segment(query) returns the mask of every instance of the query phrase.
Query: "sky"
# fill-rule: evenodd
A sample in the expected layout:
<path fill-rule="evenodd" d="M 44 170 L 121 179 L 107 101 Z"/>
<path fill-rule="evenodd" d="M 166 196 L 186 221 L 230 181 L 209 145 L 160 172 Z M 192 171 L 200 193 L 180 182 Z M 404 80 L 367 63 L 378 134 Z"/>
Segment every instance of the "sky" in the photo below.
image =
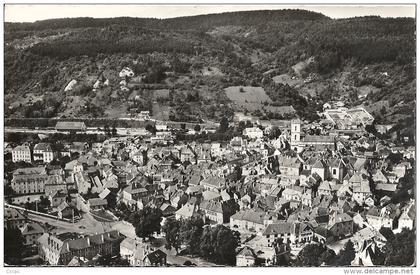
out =
<path fill-rule="evenodd" d="M 33 22 L 39 20 L 58 18 L 81 17 L 87 17 L 104 18 L 125 16 L 132 17 L 141 17 L 166 18 L 204 14 L 237 11 L 252 10 L 295 9 L 303 9 L 318 12 L 332 18 L 345 18 L 359 16 L 374 15 L 378 15 L 382 17 L 415 17 L 415 5 L 381 5 L 377 4 L 369 5 L 266 5 L 255 5 L 250 4 L 246 5 L 194 5 L 190 4 L 176 5 L 140 5 L 128 4 L 124 5 L 112 4 L 105 5 L 101 4 L 94 5 L 90 4 L 81 5 L 67 4 L 58 5 L 48 4 L 6 4 L 4 14 L 6 22 Z"/>

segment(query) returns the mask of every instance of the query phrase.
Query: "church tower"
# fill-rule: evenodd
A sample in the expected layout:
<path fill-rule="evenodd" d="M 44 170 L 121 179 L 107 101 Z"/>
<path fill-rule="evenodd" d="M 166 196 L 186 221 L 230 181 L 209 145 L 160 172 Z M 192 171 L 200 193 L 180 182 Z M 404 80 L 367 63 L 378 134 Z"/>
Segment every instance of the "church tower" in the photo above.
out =
<path fill-rule="evenodd" d="M 291 132 L 290 141 L 291 149 L 294 150 L 298 150 L 298 147 L 300 144 L 301 121 L 298 119 L 293 119 L 291 122 Z"/>

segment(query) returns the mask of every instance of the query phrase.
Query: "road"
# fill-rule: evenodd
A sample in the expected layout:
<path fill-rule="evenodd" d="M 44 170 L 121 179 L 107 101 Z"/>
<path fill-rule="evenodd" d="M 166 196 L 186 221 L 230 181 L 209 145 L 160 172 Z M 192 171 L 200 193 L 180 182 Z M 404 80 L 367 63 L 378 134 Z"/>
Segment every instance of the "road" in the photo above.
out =
<path fill-rule="evenodd" d="M 71 223 L 47 217 L 41 216 L 36 215 L 28 212 L 28 219 L 44 224 L 48 223 L 50 225 L 56 227 L 53 231 L 58 234 L 69 232 L 75 232 L 81 234 L 95 234 L 104 232 L 104 226 L 99 222 L 92 217 L 89 213 L 83 214 L 82 219 L 75 223 Z"/>

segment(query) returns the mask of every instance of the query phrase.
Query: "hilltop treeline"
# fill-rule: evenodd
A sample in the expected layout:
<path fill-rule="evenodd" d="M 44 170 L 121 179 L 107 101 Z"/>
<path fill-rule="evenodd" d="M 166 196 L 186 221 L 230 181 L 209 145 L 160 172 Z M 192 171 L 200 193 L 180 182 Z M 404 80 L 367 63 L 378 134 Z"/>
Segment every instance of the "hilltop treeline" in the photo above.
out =
<path fill-rule="evenodd" d="M 347 60 L 352 59 L 367 64 L 377 62 L 397 62 L 401 64 L 413 63 L 415 52 L 415 23 L 413 18 L 396 18 L 365 17 L 337 20 L 332 20 L 320 14 L 296 10 L 283 10 L 279 11 L 261 11 L 228 13 L 168 19 L 121 18 L 103 19 L 84 18 L 47 20 L 33 23 L 6 23 L 6 41 L 20 32 L 48 31 L 62 29 L 85 28 L 80 31 L 72 31 L 61 39 L 38 44 L 31 48 L 31 52 L 38 55 L 64 58 L 80 55 L 94 56 L 99 53 L 135 53 L 142 54 L 154 52 L 174 52 L 192 54 L 195 46 L 215 48 L 215 43 L 222 45 L 224 41 L 234 39 L 234 42 L 245 48 L 256 48 L 275 53 L 279 62 L 288 65 L 297 62 L 302 55 L 317 57 L 319 73 L 326 73 L 339 67 Z M 251 36 L 224 37 L 217 39 L 209 36 L 206 32 L 218 26 L 237 26 L 250 28 Z M 234 49 L 223 48 L 227 55 Z M 181 30 L 191 30 L 187 32 Z"/>
<path fill-rule="evenodd" d="M 231 25 L 247 25 L 252 26 L 260 24 L 267 24 L 273 21 L 306 20 L 314 20 L 327 19 L 329 18 L 321 14 L 304 10 L 295 10 L 288 9 L 284 10 L 267 10 L 251 11 L 229 12 L 217 14 L 213 14 L 181 17 L 165 19 L 145 18 L 122 17 L 114 18 L 93 18 L 87 17 L 54 19 L 38 21 L 31 23 L 5 23 L 6 32 L 27 31 L 40 31 L 48 29 L 81 28 L 100 28 L 112 25 L 116 25 L 128 27 L 134 26 L 152 29 L 173 30 L 183 30 L 194 29 L 207 30 L 218 26 Z"/>

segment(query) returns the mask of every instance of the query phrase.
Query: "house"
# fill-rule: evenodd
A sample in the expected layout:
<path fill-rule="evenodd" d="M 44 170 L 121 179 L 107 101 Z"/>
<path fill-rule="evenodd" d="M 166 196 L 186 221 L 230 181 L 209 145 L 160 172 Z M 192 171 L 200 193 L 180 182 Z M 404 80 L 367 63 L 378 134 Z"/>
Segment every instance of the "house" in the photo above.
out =
<path fill-rule="evenodd" d="M 280 173 L 280 174 L 288 176 L 292 176 L 298 178 L 299 178 L 299 175 L 302 165 L 298 158 L 296 157 L 283 156 L 279 156 L 278 159 L 278 165 Z"/>
<path fill-rule="evenodd" d="M 268 225 L 262 234 L 265 238 L 267 242 L 266 243 L 267 247 L 272 247 L 274 241 L 280 238 L 284 244 L 289 242 L 295 244 L 299 242 L 311 242 L 313 237 L 313 230 L 308 224 L 304 223 L 294 222 L 277 221 Z"/>
<path fill-rule="evenodd" d="M 50 163 L 54 158 L 54 153 L 49 143 L 39 143 L 35 145 L 33 151 L 33 155 L 34 161 L 42 161 L 45 163 Z"/>
<path fill-rule="evenodd" d="M 387 240 L 379 231 L 370 227 L 366 227 L 362 229 L 354 233 L 355 234 L 351 237 L 351 241 L 353 242 L 356 253 L 356 258 L 355 256 L 354 264 L 359 265 L 372 265 L 371 254 L 366 254 L 366 245 L 370 243 L 374 243 L 377 248 L 382 248 L 385 244 Z"/>
<path fill-rule="evenodd" d="M 352 218 L 346 213 L 340 213 L 334 212 L 330 219 L 329 218 L 327 229 L 331 231 L 334 236 L 339 238 L 349 236 L 353 233 L 353 229 L 354 223 Z"/>
<path fill-rule="evenodd" d="M 380 251 L 376 242 L 372 240 L 366 240 L 359 246 L 355 252 L 356 252 L 355 257 L 351 263 L 351 266 L 376 266 L 381 260 L 378 261 L 377 259 L 381 259 L 383 257 L 379 251 Z"/>
<path fill-rule="evenodd" d="M 137 238 L 134 239 L 127 237 L 120 243 L 120 250 L 119 252 L 122 259 L 125 259 L 129 261 L 131 265 L 132 264 L 134 264 L 132 262 L 134 258 L 134 253 L 136 252 L 136 248 L 141 245 L 142 245 L 142 241 L 137 239 Z"/>
<path fill-rule="evenodd" d="M 31 151 L 29 147 L 30 146 L 22 145 L 14 148 L 13 147 L 12 154 L 12 160 L 14 163 L 19 162 L 26 162 L 31 163 L 32 159 L 31 158 Z"/>
<path fill-rule="evenodd" d="M 66 175 L 72 174 L 80 172 L 83 172 L 84 168 L 82 163 L 81 162 L 77 160 L 74 160 L 67 163 L 66 164 L 64 169 L 66 173 Z"/>
<path fill-rule="evenodd" d="M 398 179 L 404 177 L 407 171 L 407 166 L 401 163 L 399 164 L 394 167 L 393 168 L 393 174 L 395 174 Z"/>
<path fill-rule="evenodd" d="M 311 170 L 311 174 L 316 174 L 322 179 L 320 180 L 325 180 L 326 178 L 326 166 L 323 160 L 317 160 L 315 164 L 312 166 Z"/>
<path fill-rule="evenodd" d="M 106 255 L 115 256 L 119 254 L 120 244 L 124 238 L 120 234 L 120 233 L 116 230 L 75 239 L 67 239 L 63 240 L 56 236 L 45 232 L 37 241 L 38 251 L 38 255 L 52 266 L 57 266 L 67 265 L 72 260 L 74 256 L 83 257 L 90 260 L 97 255 Z"/>
<path fill-rule="evenodd" d="M 177 211 L 175 213 L 175 217 L 177 220 L 184 219 L 188 219 L 198 215 L 197 211 L 197 207 L 195 204 L 193 205 L 186 203 Z"/>
<path fill-rule="evenodd" d="M 92 186 L 92 183 L 87 173 L 85 172 L 78 172 L 74 174 L 74 179 L 77 187 L 78 193 L 83 194 L 87 194 Z"/>
<path fill-rule="evenodd" d="M 214 222 L 218 224 L 223 224 L 224 219 L 222 218 L 224 217 L 223 213 L 222 204 L 221 202 L 204 200 L 200 203 L 199 208 L 201 212 L 203 212 L 205 217 Z"/>
<path fill-rule="evenodd" d="M 5 207 L 4 210 L 4 227 L 7 229 L 17 229 L 21 227 L 26 223 L 27 219 L 25 215 L 23 214 L 18 210 L 13 208 Z"/>
<path fill-rule="evenodd" d="M 58 121 L 55 127 L 56 131 L 76 132 L 82 132 L 86 131 L 86 126 L 84 122 L 80 122 L 62 121 Z"/>
<path fill-rule="evenodd" d="M 68 189 L 70 188 L 65 181 L 63 175 L 62 175 L 53 174 L 49 176 L 45 184 L 45 195 L 48 196 L 57 192 L 67 193 Z"/>
<path fill-rule="evenodd" d="M 291 187 L 287 187 L 282 193 L 282 198 L 283 198 L 288 201 L 301 201 L 301 199 L 303 192 L 303 188 L 302 188 L 298 186 L 289 186 Z"/>
<path fill-rule="evenodd" d="M 56 213 L 57 217 L 62 218 L 70 219 L 74 219 L 75 215 L 75 209 L 69 205 L 66 201 L 63 201 L 62 203 L 55 208 L 53 208 L 51 212 Z"/>
<path fill-rule="evenodd" d="M 380 211 L 377 207 L 373 206 L 367 211 L 366 216 L 366 220 L 369 225 L 377 230 L 378 230 L 382 227 L 384 227 L 392 229 L 393 227 L 393 218 L 388 214 L 384 212 L 386 211 Z"/>
<path fill-rule="evenodd" d="M 301 197 L 301 201 L 302 205 L 310 207 L 312 207 L 313 193 L 311 189 L 307 189 L 302 195 Z"/>
<path fill-rule="evenodd" d="M 30 223 L 26 223 L 21 227 L 19 228 L 21 232 L 24 242 L 25 245 L 34 245 L 38 239 L 44 233 L 44 229 L 37 223 L 34 222 Z"/>
<path fill-rule="evenodd" d="M 190 147 L 186 146 L 182 148 L 180 152 L 180 161 L 183 163 L 188 161 L 189 162 L 193 164 L 197 163 L 196 162 L 196 156 L 192 149 Z"/>
<path fill-rule="evenodd" d="M 167 203 L 163 203 L 160 208 L 161 212 L 162 210 L 162 215 L 165 217 L 173 216 L 175 213 L 177 209 L 171 205 Z"/>
<path fill-rule="evenodd" d="M 372 174 L 372 179 L 375 183 L 379 183 L 379 184 L 383 183 L 384 184 L 388 182 L 388 179 L 387 178 L 381 170 L 376 170 L 376 172 Z"/>
<path fill-rule="evenodd" d="M 240 230 L 251 231 L 255 232 L 260 233 L 265 229 L 265 222 L 267 222 L 267 218 L 265 213 L 263 212 L 258 212 L 254 210 L 241 210 L 230 217 L 230 228 L 234 230 L 238 229 Z"/>
<path fill-rule="evenodd" d="M 225 187 L 226 181 L 224 178 L 215 176 L 210 176 L 208 177 L 203 179 L 200 183 L 201 186 L 206 190 L 218 192 L 224 187 Z"/>
<path fill-rule="evenodd" d="M 66 201 L 67 194 L 64 193 L 59 191 L 55 191 L 50 194 L 49 197 L 48 197 L 51 204 L 51 207 L 54 208 L 58 207 L 61 204 Z"/>
<path fill-rule="evenodd" d="M 15 193 L 20 195 L 27 194 L 31 194 L 44 193 L 45 191 L 45 185 L 47 182 L 49 178 L 49 176 L 45 174 L 14 174 L 11 183 L 11 187 Z"/>
<path fill-rule="evenodd" d="M 166 266 L 167 262 L 167 254 L 161 250 L 160 249 L 156 249 L 156 250 L 150 252 L 145 255 L 142 260 L 142 264 L 139 265 L 141 266 L 150 266 L 159 267 Z M 135 258 L 137 261 L 135 266 L 138 266 L 139 262 L 136 257 L 140 254 L 135 254 Z"/>
<path fill-rule="evenodd" d="M 344 175 L 344 163 L 342 159 L 338 158 L 334 158 L 334 159 L 330 161 L 328 165 L 329 169 L 329 173 L 331 178 L 333 179 L 337 179 L 340 182 L 342 182 Z"/>
<path fill-rule="evenodd" d="M 132 153 L 131 159 L 138 164 L 143 165 L 144 163 L 144 159 L 143 154 L 141 150 L 138 150 L 138 151 L 133 154 Z"/>
<path fill-rule="evenodd" d="M 243 137 L 233 137 L 231 141 L 229 143 L 230 146 L 233 150 L 238 151 L 242 150 L 247 147 L 247 140 L 242 138 Z"/>
<path fill-rule="evenodd" d="M 252 248 L 248 246 L 243 246 L 245 247 L 240 248 L 237 253 L 236 256 L 236 266 L 242 267 L 253 266 L 254 266 L 257 258 L 257 256 L 253 249 Z"/>
<path fill-rule="evenodd" d="M 416 208 L 414 200 L 411 200 L 408 205 L 403 209 L 402 213 L 398 219 L 398 228 L 394 230 L 396 234 L 397 233 L 401 232 L 403 228 L 407 228 L 407 229 L 411 230 L 414 228 L 415 224 Z"/>
<path fill-rule="evenodd" d="M 120 247 L 119 251 L 121 258 L 128 260 L 131 266 L 140 266 L 144 267 L 151 266 L 166 266 L 166 253 L 165 253 L 159 249 L 154 248 L 151 244 L 141 241 L 137 239 L 126 238 L 120 243 Z"/>
<path fill-rule="evenodd" d="M 329 181 L 323 181 L 318 188 L 318 195 L 321 196 L 321 195 L 330 196 L 332 195 L 333 191 L 332 187 Z"/>
<path fill-rule="evenodd" d="M 363 205 L 366 199 L 372 195 L 369 184 L 370 183 L 366 180 L 362 180 L 360 184 L 358 185 L 353 185 L 353 190 L 352 199 L 360 205 Z"/>
<path fill-rule="evenodd" d="M 92 198 L 88 200 L 87 204 L 90 210 L 97 210 L 102 209 L 108 205 L 108 203 L 106 199 L 96 198 Z"/>
<path fill-rule="evenodd" d="M 252 127 L 250 128 L 246 128 L 244 129 L 242 134 L 245 136 L 246 136 L 251 139 L 255 139 L 262 138 L 264 133 L 263 132 L 260 128 L 256 127 Z"/>

